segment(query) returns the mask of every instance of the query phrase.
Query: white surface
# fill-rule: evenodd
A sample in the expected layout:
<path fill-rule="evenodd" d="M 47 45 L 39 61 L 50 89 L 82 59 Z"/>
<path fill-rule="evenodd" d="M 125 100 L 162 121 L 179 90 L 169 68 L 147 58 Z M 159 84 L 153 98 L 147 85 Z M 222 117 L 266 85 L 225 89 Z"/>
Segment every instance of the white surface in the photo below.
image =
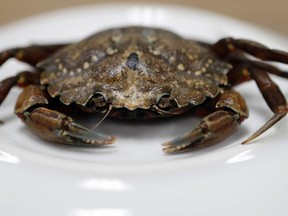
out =
<path fill-rule="evenodd" d="M 281 216 L 288 215 L 288 168 L 288 150 L 287 139 L 288 123 L 286 118 L 250 145 L 239 145 L 245 138 L 257 129 L 272 115 L 252 81 L 237 88 L 247 100 L 250 110 L 250 117 L 236 134 L 227 140 L 210 148 L 185 154 L 169 155 L 162 153 L 160 143 L 188 130 L 198 121 L 194 118 L 162 121 L 152 124 L 142 123 L 135 125 L 123 122 L 107 120 L 98 129 L 105 133 L 114 135 L 118 137 L 116 144 L 108 148 L 74 148 L 47 143 L 32 135 L 13 114 L 14 103 L 20 90 L 14 89 L 0 108 L 1 118 L 6 123 L 0 127 L 0 207 L 1 215 L 10 216 L 28 215 L 33 216 L 131 216 L 176 216 L 241 215 Z M 81 39 L 98 30 L 114 26 L 133 25 L 144 25 L 168 28 L 184 36 L 214 42 L 225 36 L 243 37 L 253 39 L 275 48 L 288 49 L 287 39 L 274 33 L 264 30 L 224 17 L 203 11 L 160 5 L 118 5 L 114 4 L 82 7 L 53 12 L 27 19 L 0 29 L 0 49 L 34 43 L 49 43 Z M 0 79 L 27 67 L 11 60 L 1 68 Z M 287 97 L 287 82 L 278 78 L 277 80 Z"/>

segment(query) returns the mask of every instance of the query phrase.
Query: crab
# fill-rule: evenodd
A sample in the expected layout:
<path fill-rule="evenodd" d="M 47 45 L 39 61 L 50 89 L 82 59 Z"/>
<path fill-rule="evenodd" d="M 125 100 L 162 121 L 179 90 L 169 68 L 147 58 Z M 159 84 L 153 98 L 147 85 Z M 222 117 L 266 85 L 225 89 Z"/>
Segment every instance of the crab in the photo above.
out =
<path fill-rule="evenodd" d="M 135 26 L 109 29 L 99 32 L 77 43 L 70 44 L 38 45 L 9 49 L 0 53 L 0 65 L 4 64 L 10 57 L 32 65 L 31 71 L 23 71 L 0 82 L 0 104 L 4 101 L 11 88 L 15 86 L 22 87 L 24 91 L 19 95 L 15 108 L 15 113 L 33 133 L 46 140 L 53 142 L 71 145 L 90 146 L 100 146 L 114 143 L 115 137 L 99 133 L 92 128 L 85 127 L 78 123 L 69 115 L 69 111 L 73 109 L 88 113 L 98 113 L 104 116 L 125 119 L 136 119 L 140 120 L 161 117 L 170 117 L 193 112 L 204 118 L 190 131 L 162 144 L 164 152 L 171 153 L 193 150 L 216 144 L 234 133 L 239 126 L 248 116 L 248 109 L 244 98 L 232 87 L 253 79 L 257 84 L 266 102 L 274 114 L 270 120 L 242 143 L 247 143 L 259 136 L 287 114 L 287 101 L 279 88 L 270 78 L 269 74 L 274 74 L 288 79 L 288 73 L 264 61 L 274 61 L 288 64 L 288 53 L 282 51 L 270 49 L 263 45 L 249 40 L 225 38 L 213 44 L 190 40 L 164 29 Z"/>

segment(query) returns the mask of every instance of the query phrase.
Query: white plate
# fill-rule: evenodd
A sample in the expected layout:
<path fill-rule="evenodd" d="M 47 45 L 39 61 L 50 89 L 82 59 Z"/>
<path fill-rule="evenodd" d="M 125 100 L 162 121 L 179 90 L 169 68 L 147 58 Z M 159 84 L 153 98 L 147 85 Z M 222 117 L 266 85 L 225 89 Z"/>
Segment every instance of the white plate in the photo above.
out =
<path fill-rule="evenodd" d="M 240 215 L 272 215 L 283 216 L 288 214 L 287 202 L 288 198 L 288 152 L 287 137 L 288 125 L 286 118 L 250 145 L 239 145 L 245 138 L 257 129 L 272 115 L 262 98 L 254 83 L 250 82 L 237 88 L 247 100 L 250 110 L 250 117 L 236 134 L 218 145 L 202 150 L 185 154 L 169 155 L 162 153 L 160 143 L 190 129 L 198 121 L 194 118 L 160 121 L 153 124 L 142 123 L 136 124 L 107 120 L 98 128 L 103 132 L 118 136 L 117 143 L 109 148 L 75 148 L 47 143 L 32 135 L 13 114 L 13 107 L 20 89 L 14 89 L 0 108 L 1 118 L 6 123 L 0 127 L 0 205 L 1 215 L 10 216 L 26 215 L 33 216 L 139 216 L 180 215 L 184 216 L 199 215 Z M 225 17 L 199 10 L 163 5 L 150 5 L 115 4 L 111 5 L 94 5 L 57 11 L 34 17 L 0 28 L 0 50 L 10 47 L 26 45 L 32 43 L 51 43 L 81 39 L 98 30 L 114 26 L 133 25 L 155 26 L 170 29 L 184 36 L 214 42 L 224 36 L 243 37 L 253 39 L 275 48 L 288 50 L 288 39 L 277 34 Z M 27 66 L 11 60 L 1 68 L 0 78 L 13 74 Z M 288 92 L 287 81 L 276 78 L 286 96 Z"/>

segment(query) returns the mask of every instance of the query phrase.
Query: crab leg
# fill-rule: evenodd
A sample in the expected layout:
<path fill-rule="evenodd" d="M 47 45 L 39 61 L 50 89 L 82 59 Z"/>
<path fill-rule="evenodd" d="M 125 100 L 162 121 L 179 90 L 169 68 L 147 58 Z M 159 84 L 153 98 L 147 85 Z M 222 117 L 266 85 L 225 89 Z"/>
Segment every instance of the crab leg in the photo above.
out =
<path fill-rule="evenodd" d="M 254 79 L 258 86 L 267 104 L 274 114 L 269 121 L 241 144 L 245 144 L 256 138 L 271 127 L 280 120 L 287 114 L 287 102 L 283 94 L 279 88 L 271 79 L 268 73 L 274 74 L 288 79 L 288 73 L 280 70 L 273 66 L 260 62 L 248 60 L 244 55 L 239 54 L 239 51 L 243 51 L 252 55 L 262 60 L 266 60 L 279 62 L 288 64 L 288 53 L 278 50 L 272 50 L 261 44 L 252 41 L 244 40 L 239 40 L 231 38 L 225 38 L 210 47 L 221 57 L 227 58 L 232 63 L 236 61 L 236 68 L 230 72 L 229 78 L 233 85 L 249 80 Z M 237 80 L 234 84 L 232 80 Z"/>
<path fill-rule="evenodd" d="M 220 96 L 216 104 L 216 111 L 211 114 L 207 116 L 191 131 L 170 141 L 166 142 L 162 144 L 164 146 L 163 151 L 167 153 L 171 153 L 187 151 L 194 150 L 206 147 L 212 145 L 221 141 L 227 137 L 235 132 L 239 125 L 244 119 L 248 117 L 248 112 L 246 104 L 244 100 L 241 95 L 237 92 L 231 89 L 232 90 L 225 90 Z"/>
<path fill-rule="evenodd" d="M 233 66 L 232 70 L 229 71 L 228 75 L 229 83 L 233 86 L 240 84 L 244 82 L 252 80 L 251 71 L 255 69 L 265 71 L 270 74 L 271 74 L 288 79 L 288 72 L 286 71 L 281 70 L 275 66 L 268 64 L 264 62 L 251 60 L 244 56 L 243 53 L 236 52 L 236 53 L 231 54 L 227 59 L 227 61 L 231 63 Z"/>
<path fill-rule="evenodd" d="M 0 82 L 0 106 L 5 99 L 9 92 L 10 92 L 11 88 L 15 86 L 24 87 L 31 84 L 35 84 L 39 83 L 39 75 L 40 74 L 27 71 L 23 71 L 14 76 L 6 78 Z"/>
<path fill-rule="evenodd" d="M 284 117 L 287 113 L 287 103 L 285 98 L 278 86 L 273 82 L 267 72 L 255 68 L 250 71 L 252 77 L 256 82 L 266 102 L 274 114 L 268 121 L 268 122 L 259 129 L 251 136 L 243 142 L 241 144 L 245 144 L 254 139 L 270 128 L 272 126 Z"/>
<path fill-rule="evenodd" d="M 61 48 L 67 46 L 67 44 L 61 44 L 57 45 L 34 45 L 29 47 L 9 49 L 5 51 L 0 52 L 0 66 L 4 64 L 7 60 L 11 58 L 15 58 L 20 61 L 30 64 L 32 66 L 36 66 L 37 63 L 46 58 Z M 0 82 L 0 105 L 5 99 L 12 87 L 16 86 L 23 87 L 31 84 L 35 84 L 39 83 L 39 73 L 35 72 L 24 71 L 14 76 L 6 78 Z"/>
<path fill-rule="evenodd" d="M 0 66 L 4 63 L 9 59 L 11 58 L 15 58 L 20 61 L 30 64 L 32 66 L 36 66 L 36 64 L 49 56 L 58 50 L 68 45 L 69 44 L 61 44 L 57 45 L 34 45 L 26 47 L 9 49 L 5 51 L 0 52 Z"/>
<path fill-rule="evenodd" d="M 259 43 L 254 42 L 254 41 L 239 39 L 228 38 L 224 38 L 219 41 L 213 45 L 212 44 L 212 49 L 216 52 L 219 57 L 225 57 L 235 51 L 240 50 L 250 54 L 262 60 L 274 61 L 283 63 L 288 64 L 288 53 L 283 51 L 273 49 L 269 49 L 269 48 Z"/>
<path fill-rule="evenodd" d="M 89 146 L 112 144 L 116 138 L 109 136 L 103 135 L 82 126 L 78 124 L 70 117 L 58 111 L 49 109 L 49 102 L 45 94 L 40 88 L 39 86 L 31 85 L 23 89 L 18 99 L 16 104 L 15 111 L 19 118 L 21 118 L 28 128 L 41 138 L 50 141 L 72 145 Z"/>
<path fill-rule="evenodd" d="M 248 138 L 241 144 L 245 144 L 251 141 L 260 135 L 267 130 L 284 117 L 286 116 L 287 112 L 287 103 L 285 98 L 283 94 L 277 85 L 272 80 L 267 72 L 269 72 L 284 77 L 288 74 L 279 70 L 275 67 L 259 62 L 245 61 L 247 62 L 238 62 L 235 68 L 231 71 L 229 75 L 228 75 L 232 85 L 234 85 L 253 79 L 256 83 L 265 100 L 267 104 L 274 114 L 264 125 Z"/>

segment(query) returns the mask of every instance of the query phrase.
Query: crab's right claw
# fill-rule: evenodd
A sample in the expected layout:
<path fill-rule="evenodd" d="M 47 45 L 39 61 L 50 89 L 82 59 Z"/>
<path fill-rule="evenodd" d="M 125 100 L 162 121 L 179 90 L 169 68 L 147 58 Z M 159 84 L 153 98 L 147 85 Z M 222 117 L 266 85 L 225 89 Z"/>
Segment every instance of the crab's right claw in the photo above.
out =
<path fill-rule="evenodd" d="M 60 130 L 60 134 L 58 134 L 64 138 L 65 138 L 66 142 L 70 143 L 74 145 L 100 145 L 113 144 L 115 140 L 115 137 L 102 134 L 96 132 L 90 129 L 84 127 L 76 123 L 70 118 L 68 118 L 66 124 L 66 128 Z"/>
<path fill-rule="evenodd" d="M 57 111 L 48 109 L 43 107 L 40 107 L 35 109 L 31 112 L 26 111 L 22 117 L 22 119 L 31 131 L 43 139 L 51 141 L 70 145 L 89 146 L 93 146 L 111 144 L 115 142 L 115 137 L 101 134 L 89 129 L 82 126 L 74 122 L 73 119 Z"/>
<path fill-rule="evenodd" d="M 231 112 L 221 110 L 213 113 L 204 118 L 198 125 L 194 130 L 190 131 L 183 135 L 162 144 L 164 146 L 163 151 L 166 153 L 174 153 L 195 150 L 206 147 L 212 145 L 221 141 L 233 133 L 238 127 L 239 123 L 238 121 L 239 115 Z"/>

